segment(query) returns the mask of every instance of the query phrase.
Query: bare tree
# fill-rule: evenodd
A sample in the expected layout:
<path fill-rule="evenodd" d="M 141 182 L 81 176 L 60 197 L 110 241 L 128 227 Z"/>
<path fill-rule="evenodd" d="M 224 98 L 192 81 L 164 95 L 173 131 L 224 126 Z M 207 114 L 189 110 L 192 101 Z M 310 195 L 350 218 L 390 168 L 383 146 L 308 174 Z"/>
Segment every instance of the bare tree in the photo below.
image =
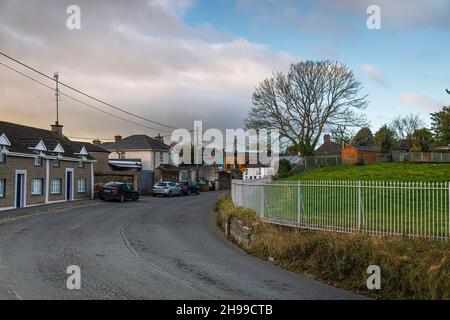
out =
<path fill-rule="evenodd" d="M 354 137 L 354 132 L 350 128 L 345 125 L 335 125 L 330 128 L 329 131 L 331 135 L 332 140 L 336 143 L 337 143 L 343 148 L 351 142 L 353 135 Z"/>
<path fill-rule="evenodd" d="M 392 120 L 392 121 L 389 125 L 389 129 L 391 129 L 395 134 L 396 139 L 404 139 L 411 138 L 414 132 L 419 129 L 424 127 L 425 125 L 424 121 L 420 117 L 418 114 L 410 114 L 404 117 L 398 116 Z"/>
<path fill-rule="evenodd" d="M 278 72 L 273 74 L 273 77 L 265 80 L 256 88 L 252 98 L 253 105 L 245 122 L 247 128 L 274 128 L 279 130 L 281 136 L 290 141 L 292 145 L 299 150 L 302 155 L 312 155 L 325 127 L 330 125 L 363 126 L 366 122 L 365 116 L 360 113 L 367 105 L 367 97 L 359 94 L 362 88 L 361 83 L 355 79 L 353 72 L 344 64 L 327 61 L 316 62 L 306 61 L 295 64 L 292 64 L 288 73 Z"/>

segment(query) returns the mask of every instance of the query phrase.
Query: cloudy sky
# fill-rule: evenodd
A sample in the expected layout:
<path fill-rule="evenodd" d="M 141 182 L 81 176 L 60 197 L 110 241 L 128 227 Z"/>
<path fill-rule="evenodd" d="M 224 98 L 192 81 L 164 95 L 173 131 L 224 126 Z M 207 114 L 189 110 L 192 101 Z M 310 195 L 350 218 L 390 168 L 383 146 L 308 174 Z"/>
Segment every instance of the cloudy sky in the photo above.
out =
<path fill-rule="evenodd" d="M 255 86 L 274 71 L 287 69 L 293 61 L 326 59 L 337 60 L 349 65 L 363 85 L 371 101 L 366 113 L 374 130 L 395 116 L 419 112 L 428 123 L 428 114 L 450 103 L 450 97 L 443 92 L 450 84 L 450 0 L 328 0 L 309 1 L 293 0 L 173 0 L 117 1 L 42 0 L 38 1 L 0 0 L 0 50 L 50 75 L 59 70 L 61 80 L 96 97 L 150 119 L 177 127 L 192 128 L 194 120 L 203 120 L 206 128 L 241 128 L 251 105 L 251 95 Z M 47 128 L 55 119 L 54 97 L 52 91 L 0 65 L 0 119 L 30 125 Z M 97 107 L 155 129 L 151 129 L 114 118 L 63 97 L 60 110 L 60 118 L 67 136 L 109 138 L 116 134 L 167 134 L 170 129 L 124 115 L 63 88 L 62 92 L 83 100 Z M 372 4 L 380 5 L 382 30 L 368 30 L 366 8 Z M 66 8 L 73 3 L 81 8 L 81 30 L 68 30 Z M 53 83 L 0 56 L 0 61 L 49 85 Z"/>

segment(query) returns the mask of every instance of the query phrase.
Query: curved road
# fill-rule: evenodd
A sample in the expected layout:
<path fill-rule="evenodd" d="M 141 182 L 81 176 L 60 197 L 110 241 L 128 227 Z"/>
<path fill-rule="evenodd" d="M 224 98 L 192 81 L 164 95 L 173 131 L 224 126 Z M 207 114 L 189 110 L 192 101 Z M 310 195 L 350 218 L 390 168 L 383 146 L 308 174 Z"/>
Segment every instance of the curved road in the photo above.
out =
<path fill-rule="evenodd" d="M 270 263 L 248 255 L 227 241 L 215 228 L 213 208 L 217 193 L 208 193 L 198 196 L 171 198 L 147 198 L 135 203 L 108 203 L 51 213 L 44 213 L 0 224 L 0 299 L 350 299 L 359 297 L 349 292 L 332 287 L 278 268 Z M 81 269 L 81 290 L 68 290 L 66 286 L 66 268 L 70 265 L 78 265 Z"/>

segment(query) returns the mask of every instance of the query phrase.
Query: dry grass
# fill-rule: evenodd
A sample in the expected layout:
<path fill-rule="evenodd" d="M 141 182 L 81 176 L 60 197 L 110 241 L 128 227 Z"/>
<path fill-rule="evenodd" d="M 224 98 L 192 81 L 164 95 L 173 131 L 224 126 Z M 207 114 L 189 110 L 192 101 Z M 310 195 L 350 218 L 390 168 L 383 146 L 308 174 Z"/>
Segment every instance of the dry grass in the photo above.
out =
<path fill-rule="evenodd" d="M 218 201 L 217 208 L 218 214 L 239 219 L 254 228 L 251 244 L 247 251 L 264 259 L 272 258 L 277 265 L 295 272 L 306 274 L 324 282 L 377 298 L 388 299 L 450 299 L 450 244 L 446 242 L 399 238 L 385 238 L 363 235 L 304 230 L 281 227 L 259 222 L 258 218 L 252 211 L 234 207 L 230 198 L 223 198 Z M 369 291 L 366 286 L 367 275 L 366 270 L 369 265 L 378 265 L 381 269 L 381 290 Z"/>

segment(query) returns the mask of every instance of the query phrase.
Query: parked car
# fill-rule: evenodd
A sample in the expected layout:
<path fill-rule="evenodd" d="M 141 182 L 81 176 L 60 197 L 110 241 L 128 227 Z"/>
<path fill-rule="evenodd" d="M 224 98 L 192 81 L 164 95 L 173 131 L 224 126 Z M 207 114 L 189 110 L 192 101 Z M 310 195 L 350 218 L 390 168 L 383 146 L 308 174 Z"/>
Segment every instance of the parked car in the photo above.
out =
<path fill-rule="evenodd" d="M 183 194 L 188 196 L 192 194 L 200 195 L 200 190 L 198 186 L 194 183 L 191 181 L 180 181 L 176 184 L 181 188 Z"/>
<path fill-rule="evenodd" d="M 166 181 L 162 181 L 164 182 L 159 182 L 154 185 L 152 193 L 153 196 L 162 195 L 170 197 L 177 195 L 182 195 L 183 193 L 181 188 L 174 182 Z"/>
<path fill-rule="evenodd" d="M 115 182 L 109 182 L 100 188 L 99 193 L 99 198 L 102 200 L 117 200 L 121 202 L 125 202 L 126 200 L 130 200 L 137 201 L 139 198 L 139 193 L 130 185 L 125 183 Z"/>

